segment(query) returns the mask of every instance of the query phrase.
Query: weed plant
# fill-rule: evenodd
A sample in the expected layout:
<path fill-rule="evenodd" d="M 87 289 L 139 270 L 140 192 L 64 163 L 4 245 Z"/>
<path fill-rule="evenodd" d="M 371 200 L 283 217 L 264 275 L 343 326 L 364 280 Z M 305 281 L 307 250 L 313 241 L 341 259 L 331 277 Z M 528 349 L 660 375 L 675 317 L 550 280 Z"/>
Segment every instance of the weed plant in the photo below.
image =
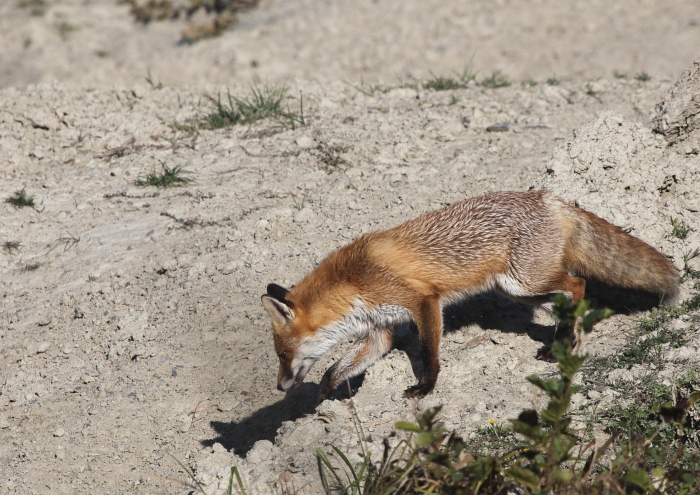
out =
<path fill-rule="evenodd" d="M 28 207 L 36 209 L 36 207 L 33 196 L 28 196 L 24 187 L 21 191 L 16 191 L 11 197 L 6 198 L 5 202 L 10 204 L 17 209 Z"/>
<path fill-rule="evenodd" d="M 134 183 L 138 186 L 153 186 L 163 188 L 183 186 L 191 183 L 195 181 L 185 175 L 192 173 L 178 166 L 176 166 L 171 168 L 161 162 L 161 171 L 158 173 L 155 169 L 144 177 L 139 177 Z"/>
<path fill-rule="evenodd" d="M 262 86 L 252 85 L 250 96 L 239 98 L 234 96 L 228 91 L 226 96 L 223 100 L 220 93 L 216 98 L 211 96 L 207 97 L 213 108 L 211 112 L 204 117 L 188 124 L 173 124 L 177 129 L 192 132 L 202 128 L 212 130 L 237 125 L 249 125 L 264 119 L 271 119 L 275 122 L 274 129 L 295 129 L 299 127 L 307 127 L 303 109 L 303 95 L 300 94 L 300 113 L 291 112 L 288 103 L 288 88 L 284 86 Z"/>
<path fill-rule="evenodd" d="M 685 223 L 682 219 L 671 217 L 670 223 L 671 221 L 672 230 L 671 235 L 681 240 L 686 238 L 687 236 L 693 229 Z"/>

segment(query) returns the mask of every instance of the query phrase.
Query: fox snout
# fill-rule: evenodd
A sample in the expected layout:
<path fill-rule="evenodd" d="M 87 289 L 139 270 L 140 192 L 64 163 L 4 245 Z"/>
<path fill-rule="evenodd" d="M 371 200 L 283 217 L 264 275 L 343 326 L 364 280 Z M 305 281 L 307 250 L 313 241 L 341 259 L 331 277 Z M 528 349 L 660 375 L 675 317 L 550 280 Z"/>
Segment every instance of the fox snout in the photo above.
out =
<path fill-rule="evenodd" d="M 285 364 L 280 363 L 279 372 L 278 371 L 277 389 L 281 391 L 287 391 L 291 389 L 296 388 L 301 382 L 301 380 L 296 380 L 293 371 L 289 367 L 284 365 Z"/>

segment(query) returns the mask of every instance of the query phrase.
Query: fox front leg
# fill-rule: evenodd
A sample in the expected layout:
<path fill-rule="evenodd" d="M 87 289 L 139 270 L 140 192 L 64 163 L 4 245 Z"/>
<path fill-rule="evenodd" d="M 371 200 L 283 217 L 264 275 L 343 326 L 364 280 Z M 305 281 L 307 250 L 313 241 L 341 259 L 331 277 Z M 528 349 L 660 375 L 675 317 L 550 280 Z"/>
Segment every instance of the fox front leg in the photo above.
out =
<path fill-rule="evenodd" d="M 388 328 L 372 329 L 370 334 L 358 340 L 346 354 L 326 371 L 321 382 L 317 400 L 317 404 L 328 398 L 339 384 L 348 379 L 360 374 L 386 353 L 390 349 L 392 341 L 392 330 Z"/>
<path fill-rule="evenodd" d="M 434 389 L 440 369 L 439 354 L 439 348 L 442 331 L 442 311 L 438 296 L 424 298 L 413 312 L 418 329 L 423 367 L 423 373 L 417 384 L 406 389 L 404 395 L 408 398 L 417 398 L 425 396 Z"/>

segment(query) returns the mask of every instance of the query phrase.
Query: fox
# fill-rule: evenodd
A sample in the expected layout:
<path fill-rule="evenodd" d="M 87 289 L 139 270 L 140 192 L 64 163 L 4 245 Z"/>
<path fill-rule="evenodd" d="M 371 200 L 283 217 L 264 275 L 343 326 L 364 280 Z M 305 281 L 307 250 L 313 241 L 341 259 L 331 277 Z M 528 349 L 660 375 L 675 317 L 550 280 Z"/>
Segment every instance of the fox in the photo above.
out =
<path fill-rule="evenodd" d="M 274 345 L 279 361 L 277 388 L 283 392 L 298 387 L 314 364 L 333 347 L 344 341 L 353 340 L 350 350 L 326 371 L 320 383 L 317 404 L 328 398 L 339 384 L 363 372 L 390 350 L 395 326 L 412 320 L 416 323 L 421 349 L 422 373 L 417 382 L 405 390 L 405 398 L 420 398 L 434 390 L 440 370 L 439 349 L 443 330 L 442 307 L 485 291 L 494 290 L 513 300 L 535 305 L 549 303 L 553 294 L 562 293 L 575 304 L 584 297 L 587 279 L 617 287 L 651 294 L 665 304 L 673 301 L 679 291 L 680 273 L 670 260 L 650 245 L 590 212 L 568 203 L 546 190 L 531 190 L 524 192 L 493 192 L 461 201 L 422 215 L 389 230 L 367 233 L 329 255 L 309 274 L 289 290 L 272 282 L 260 299 L 271 321 Z M 556 331 L 555 339 L 574 339 L 573 327 Z"/>

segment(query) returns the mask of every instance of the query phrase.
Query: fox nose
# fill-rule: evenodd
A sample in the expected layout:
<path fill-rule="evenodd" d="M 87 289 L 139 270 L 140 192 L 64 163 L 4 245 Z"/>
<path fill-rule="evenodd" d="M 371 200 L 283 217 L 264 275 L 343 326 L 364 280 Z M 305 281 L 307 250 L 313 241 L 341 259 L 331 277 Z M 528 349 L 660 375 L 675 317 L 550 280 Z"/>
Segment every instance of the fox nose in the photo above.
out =
<path fill-rule="evenodd" d="M 277 387 L 278 390 L 282 391 L 286 390 L 282 387 L 281 383 L 278 382 Z"/>

